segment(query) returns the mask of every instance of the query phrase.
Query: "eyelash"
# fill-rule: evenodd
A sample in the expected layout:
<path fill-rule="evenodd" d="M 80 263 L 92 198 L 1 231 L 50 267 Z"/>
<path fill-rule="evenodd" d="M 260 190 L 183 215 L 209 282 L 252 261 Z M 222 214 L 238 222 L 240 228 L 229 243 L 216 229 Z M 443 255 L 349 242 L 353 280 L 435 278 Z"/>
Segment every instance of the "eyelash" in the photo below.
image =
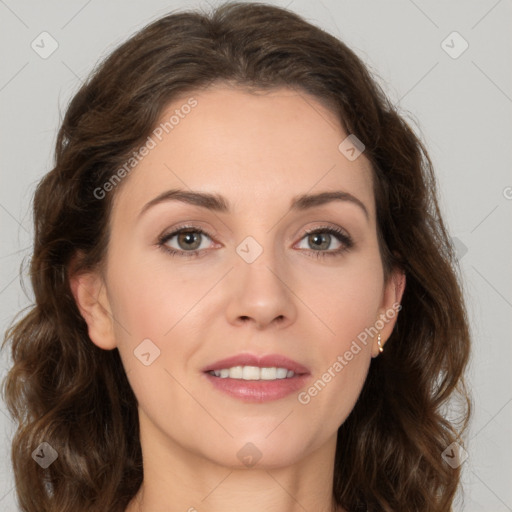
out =
<path fill-rule="evenodd" d="M 344 246 L 334 251 L 309 250 L 308 253 L 313 253 L 316 258 L 338 256 L 352 248 L 354 244 L 350 236 L 340 229 L 327 226 L 306 231 L 301 239 L 313 234 L 329 234 L 334 236 Z M 164 251 L 172 256 L 178 256 L 187 258 L 194 257 L 200 257 L 201 250 L 183 251 L 169 248 L 166 244 L 173 237 L 182 233 L 199 233 L 213 239 L 213 236 L 204 230 L 193 226 L 182 226 L 172 232 L 159 237 L 157 245 Z"/>

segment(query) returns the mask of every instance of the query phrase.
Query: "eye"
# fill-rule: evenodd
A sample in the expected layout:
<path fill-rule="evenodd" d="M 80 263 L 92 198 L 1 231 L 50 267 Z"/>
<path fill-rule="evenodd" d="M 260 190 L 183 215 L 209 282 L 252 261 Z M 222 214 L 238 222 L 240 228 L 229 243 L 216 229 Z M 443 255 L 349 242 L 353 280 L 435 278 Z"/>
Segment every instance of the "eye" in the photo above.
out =
<path fill-rule="evenodd" d="M 298 247 L 298 248 L 308 250 L 313 253 L 315 257 L 332 256 L 339 255 L 344 252 L 353 247 L 353 242 L 350 236 L 341 229 L 326 226 L 309 231 L 306 234 L 303 238 L 308 247 Z M 334 243 L 335 247 L 331 247 Z"/>
<path fill-rule="evenodd" d="M 158 241 L 158 246 L 173 256 L 192 257 L 196 257 L 200 255 L 202 250 L 208 249 L 214 237 L 202 229 L 192 226 L 183 226 L 167 234 L 162 235 Z M 304 249 L 312 255 L 316 257 L 333 256 L 339 255 L 350 249 L 354 245 L 350 236 L 340 228 L 335 228 L 330 226 L 326 226 L 307 231 L 301 242 L 305 241 L 307 247 L 299 246 L 298 249 Z M 209 244 L 206 239 L 211 240 Z M 335 247 L 331 247 L 334 243 Z"/>
<path fill-rule="evenodd" d="M 190 227 L 182 227 L 170 233 L 162 235 L 158 241 L 158 245 L 164 250 L 172 255 L 177 255 L 185 257 L 191 257 L 198 256 L 198 252 L 209 247 L 209 243 L 204 243 L 206 238 L 212 240 L 212 237 L 208 233 L 201 229 L 188 226 Z M 172 247 L 171 242 L 178 245 L 176 246 Z"/>

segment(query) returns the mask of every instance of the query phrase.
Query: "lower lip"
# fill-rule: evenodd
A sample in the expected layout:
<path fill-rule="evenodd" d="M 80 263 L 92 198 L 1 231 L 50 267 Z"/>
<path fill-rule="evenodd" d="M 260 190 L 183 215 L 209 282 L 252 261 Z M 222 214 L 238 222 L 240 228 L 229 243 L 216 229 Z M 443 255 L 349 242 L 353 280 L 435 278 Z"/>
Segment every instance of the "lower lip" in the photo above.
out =
<path fill-rule="evenodd" d="M 298 391 L 305 386 L 306 381 L 310 375 L 307 374 L 299 375 L 289 378 L 273 380 L 257 380 L 251 381 L 239 379 L 225 378 L 216 377 L 208 373 L 205 373 L 206 377 L 211 384 L 219 390 L 231 396 L 246 402 L 266 402 L 280 399 Z"/>

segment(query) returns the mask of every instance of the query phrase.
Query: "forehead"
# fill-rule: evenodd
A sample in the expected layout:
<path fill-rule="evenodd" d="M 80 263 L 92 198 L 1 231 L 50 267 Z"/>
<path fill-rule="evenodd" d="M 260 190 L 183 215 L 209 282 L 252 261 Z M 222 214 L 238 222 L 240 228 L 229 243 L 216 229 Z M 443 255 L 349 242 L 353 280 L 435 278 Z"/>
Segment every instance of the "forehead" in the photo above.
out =
<path fill-rule="evenodd" d="M 326 105 L 307 93 L 285 87 L 268 91 L 250 92 L 244 89 L 222 84 L 181 96 L 166 107 L 148 139 L 147 150 L 131 172 L 116 196 L 116 208 L 129 215 L 146 202 L 167 189 L 178 188 L 224 194 L 231 203 L 246 207 L 252 202 L 288 205 L 291 196 L 328 190 L 344 190 L 366 202 L 371 214 L 373 209 L 371 166 L 364 153 L 354 160 L 348 159 L 339 146 L 348 136 L 337 117 Z"/>

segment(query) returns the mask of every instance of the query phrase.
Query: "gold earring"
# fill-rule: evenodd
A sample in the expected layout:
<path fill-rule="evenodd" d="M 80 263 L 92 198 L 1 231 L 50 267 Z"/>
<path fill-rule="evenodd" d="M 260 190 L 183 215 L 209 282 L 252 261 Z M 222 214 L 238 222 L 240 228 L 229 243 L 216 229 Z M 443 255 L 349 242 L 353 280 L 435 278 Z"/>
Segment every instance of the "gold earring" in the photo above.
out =
<path fill-rule="evenodd" d="M 378 342 L 379 352 L 382 353 L 384 349 L 383 348 L 381 344 L 381 335 L 379 331 L 378 337 L 377 344 Z"/>

